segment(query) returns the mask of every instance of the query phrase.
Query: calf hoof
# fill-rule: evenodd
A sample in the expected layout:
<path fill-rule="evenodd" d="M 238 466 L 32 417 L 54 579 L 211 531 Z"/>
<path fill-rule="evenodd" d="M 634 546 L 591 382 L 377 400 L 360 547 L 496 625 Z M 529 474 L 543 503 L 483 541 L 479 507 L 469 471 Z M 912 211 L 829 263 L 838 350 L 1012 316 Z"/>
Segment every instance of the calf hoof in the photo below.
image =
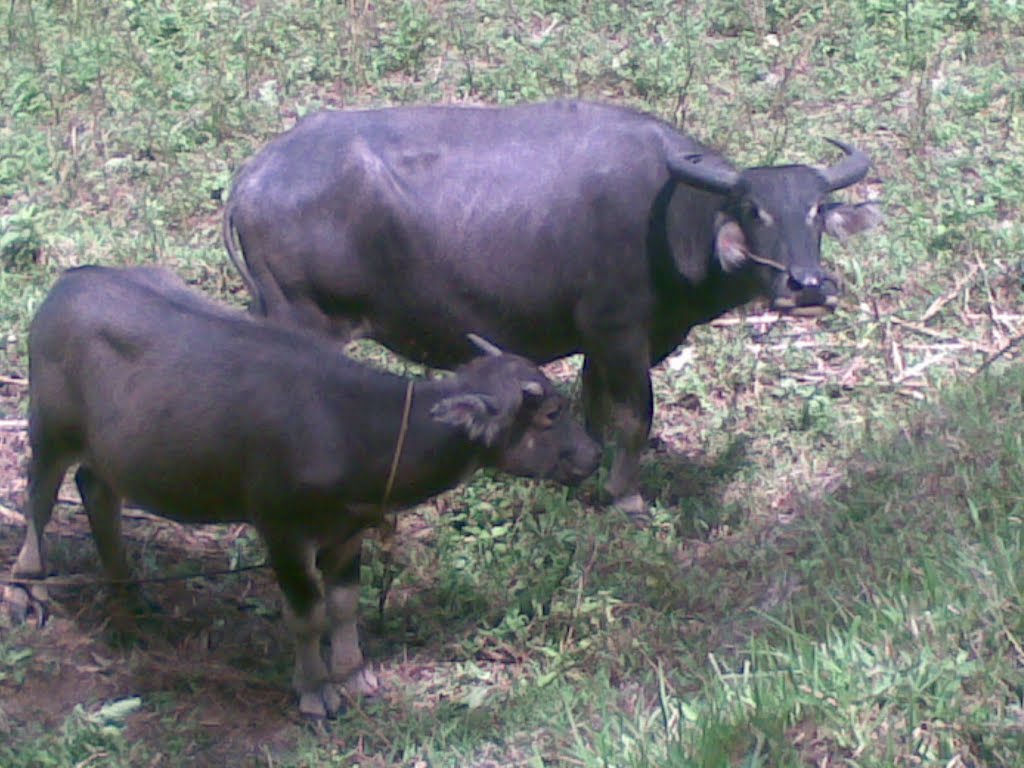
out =
<path fill-rule="evenodd" d="M 317 689 L 300 694 L 299 707 L 300 713 L 303 717 L 318 720 L 336 717 L 341 710 L 344 702 L 344 697 L 336 684 L 329 682 L 325 682 Z"/>
<path fill-rule="evenodd" d="M 376 695 L 380 692 L 381 686 L 378 677 L 368 665 L 364 665 L 346 679 L 345 690 L 350 694 L 354 696 L 359 696 L 372 697 Z"/>
<path fill-rule="evenodd" d="M 381 686 L 377 675 L 367 666 L 363 666 L 350 675 L 341 686 L 333 682 L 325 682 L 314 690 L 300 694 L 299 709 L 303 717 L 318 720 L 328 718 L 334 718 L 343 711 L 346 701 L 363 697 L 373 697 L 380 692 Z"/>
<path fill-rule="evenodd" d="M 45 624 L 49 614 L 48 609 L 48 592 L 43 584 L 34 585 L 10 585 L 3 588 L 2 596 L 0 596 L 13 623 L 20 624 L 27 622 L 30 615 L 35 615 L 37 626 L 41 628 Z"/>
<path fill-rule="evenodd" d="M 615 508 L 625 514 L 636 526 L 645 528 L 650 526 L 652 519 L 650 508 L 639 493 L 635 493 L 630 495 L 616 499 L 613 503 Z"/>

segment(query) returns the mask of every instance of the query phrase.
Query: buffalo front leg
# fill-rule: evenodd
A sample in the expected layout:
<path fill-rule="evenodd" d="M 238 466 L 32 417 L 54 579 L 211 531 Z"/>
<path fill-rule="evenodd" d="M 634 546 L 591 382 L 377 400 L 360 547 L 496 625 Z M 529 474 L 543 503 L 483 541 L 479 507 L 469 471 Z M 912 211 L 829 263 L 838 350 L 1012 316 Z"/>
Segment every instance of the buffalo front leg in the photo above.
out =
<path fill-rule="evenodd" d="M 581 397 L 586 430 L 593 439 L 603 443 L 608 438 L 610 430 L 611 408 L 607 384 L 601 366 L 596 363 L 591 355 L 587 355 L 584 360 L 581 375 Z"/>
<path fill-rule="evenodd" d="M 332 681 L 320 649 L 321 640 L 329 626 L 323 592 L 314 574 L 314 547 L 292 532 L 276 528 L 270 531 L 261 531 L 266 542 L 270 561 L 285 598 L 284 613 L 294 637 L 296 648 L 296 658 L 292 682 L 299 699 L 299 710 L 304 716 L 321 719 L 335 716 L 342 706 L 342 697 L 338 688 Z"/>
<path fill-rule="evenodd" d="M 332 679 L 343 686 L 349 695 L 371 695 L 379 691 L 379 682 L 375 674 L 366 664 L 360 647 L 358 631 L 358 607 L 360 592 L 360 577 L 362 533 L 347 540 L 339 540 L 322 548 L 318 556 L 318 564 L 322 573 L 325 586 L 330 645 L 330 671 Z"/>
<path fill-rule="evenodd" d="M 647 516 L 647 506 L 639 491 L 639 460 L 649 435 L 653 413 L 653 396 L 648 368 L 649 360 L 646 340 L 632 340 L 630 344 L 624 341 L 614 344 L 605 343 L 605 350 L 599 359 L 587 360 L 584 369 L 584 389 L 585 403 L 593 403 L 594 413 L 587 412 L 588 428 L 592 417 L 599 419 L 611 439 L 614 451 L 614 457 L 606 486 L 615 506 L 636 519 Z"/>
<path fill-rule="evenodd" d="M 29 469 L 29 483 L 26 513 L 26 537 L 12 570 L 14 578 L 42 578 L 45 574 L 45 555 L 43 535 L 51 516 L 57 493 L 67 467 L 66 464 L 47 461 L 44 450 L 34 449 Z M 4 599 L 13 620 L 20 623 L 26 620 L 30 611 L 35 609 L 40 626 L 45 620 L 45 605 L 48 595 L 42 583 L 25 588 L 13 586 L 4 589 Z"/>

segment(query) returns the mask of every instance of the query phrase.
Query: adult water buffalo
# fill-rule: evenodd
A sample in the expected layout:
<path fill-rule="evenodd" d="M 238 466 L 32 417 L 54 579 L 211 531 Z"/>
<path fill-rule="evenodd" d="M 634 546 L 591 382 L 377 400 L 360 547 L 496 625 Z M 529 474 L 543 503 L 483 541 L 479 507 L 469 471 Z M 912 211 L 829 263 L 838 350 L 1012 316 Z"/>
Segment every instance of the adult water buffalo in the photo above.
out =
<path fill-rule="evenodd" d="M 649 431 L 653 409 L 649 368 L 675 350 L 691 328 L 763 294 L 777 310 L 801 314 L 825 312 L 837 303 L 838 285 L 819 265 L 822 232 L 841 237 L 870 227 L 881 217 L 875 204 L 848 205 L 828 202 L 829 193 L 860 181 L 870 165 L 865 153 L 834 140 L 845 156 L 828 168 L 793 165 L 735 170 L 723 157 L 652 116 L 625 108 L 569 101 L 500 108 L 420 107 L 316 113 L 269 143 L 237 175 L 224 220 L 224 243 L 254 298 L 253 310 L 279 320 L 324 331 L 346 340 L 365 335 L 414 360 L 446 367 L 473 354 L 464 334 L 475 329 L 503 347 L 542 363 L 577 351 L 585 354 L 582 383 L 585 417 L 592 434 L 613 437 L 617 451 L 606 486 L 617 503 L 630 512 L 644 508 L 638 489 L 638 461 Z"/>
<path fill-rule="evenodd" d="M 347 359 L 331 340 L 227 310 L 191 291 L 168 271 L 150 268 L 125 270 L 85 267 L 65 272 L 40 307 L 29 331 L 29 440 L 31 445 L 26 538 L 13 570 L 16 577 L 44 575 L 43 534 L 65 471 L 80 462 L 75 477 L 104 568 L 112 579 L 122 583 L 129 575 L 120 533 L 120 503 L 125 497 L 153 512 L 185 522 L 249 521 L 261 535 L 282 592 L 297 646 L 294 681 L 303 714 L 331 716 L 342 706 L 341 685 L 359 691 L 373 685 L 358 644 L 356 616 L 362 531 L 381 522 L 385 506 L 405 507 L 453 486 L 482 465 L 517 474 L 577 483 L 598 467 L 601 449 L 570 416 L 563 398 L 532 362 L 491 348 L 445 379 L 414 381 L 376 371 Z M 23 618 L 30 604 L 28 591 L 13 588 L 7 592 L 13 614 Z M 327 662 L 321 655 L 321 637 L 326 634 L 331 644 Z"/>

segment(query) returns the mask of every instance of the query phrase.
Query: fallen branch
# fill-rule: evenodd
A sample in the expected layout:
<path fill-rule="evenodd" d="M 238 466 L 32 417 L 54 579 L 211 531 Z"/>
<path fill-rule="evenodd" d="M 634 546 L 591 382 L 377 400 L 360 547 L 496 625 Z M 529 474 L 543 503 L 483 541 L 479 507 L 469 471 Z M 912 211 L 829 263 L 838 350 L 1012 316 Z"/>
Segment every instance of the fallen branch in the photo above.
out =
<path fill-rule="evenodd" d="M 764 314 L 739 317 L 723 317 L 712 320 L 709 324 L 713 327 L 730 327 L 747 324 L 748 325 L 773 324 L 778 322 L 782 319 L 782 315 L 777 312 L 769 312 Z"/>
<path fill-rule="evenodd" d="M 12 377 L 4 375 L 0 375 L 0 385 L 8 385 L 24 387 L 28 387 L 28 380 L 22 378 Z"/>
<path fill-rule="evenodd" d="M 10 523 L 21 526 L 25 526 L 25 520 L 22 514 L 1 504 L 0 505 L 0 518 Z"/>
<path fill-rule="evenodd" d="M 27 419 L 4 419 L 0 421 L 0 431 L 23 431 L 27 429 Z"/>
<path fill-rule="evenodd" d="M 896 325 L 921 335 L 940 340 L 963 345 L 975 351 L 987 352 L 990 349 L 983 345 L 943 332 L 915 323 L 904 320 L 896 316 L 892 316 L 888 318 L 892 324 Z"/>

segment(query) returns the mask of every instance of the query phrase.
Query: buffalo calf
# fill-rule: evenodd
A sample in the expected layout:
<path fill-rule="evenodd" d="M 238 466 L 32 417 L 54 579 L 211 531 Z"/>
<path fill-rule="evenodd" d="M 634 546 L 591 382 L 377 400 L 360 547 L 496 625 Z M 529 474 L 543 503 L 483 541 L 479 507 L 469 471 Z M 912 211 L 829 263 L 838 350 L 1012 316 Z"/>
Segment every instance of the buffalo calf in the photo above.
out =
<path fill-rule="evenodd" d="M 298 329 L 285 328 L 223 308 L 193 292 L 173 275 L 161 269 L 84 267 L 65 272 L 40 307 L 30 327 L 29 483 L 26 538 L 13 570 L 17 577 L 41 577 L 45 572 L 42 536 L 66 469 L 78 462 L 76 480 L 105 571 L 116 582 L 129 578 L 120 529 L 122 499 L 181 522 L 249 522 L 260 532 L 282 592 L 297 647 L 293 681 L 304 715 L 332 716 L 341 708 L 343 687 L 358 692 L 374 685 L 365 671 L 356 628 L 361 533 L 381 521 L 385 496 L 392 507 L 410 506 L 457 484 L 478 467 L 490 466 L 512 474 L 575 483 L 589 475 L 599 463 L 600 448 L 570 416 L 565 400 L 532 362 L 494 349 L 473 359 L 448 378 L 414 381 L 370 369 L 345 357 L 335 343 Z M 23 616 L 29 604 L 26 591 L 12 590 L 13 611 Z M 330 642 L 329 658 L 322 658 L 320 644 L 325 632 Z"/>

